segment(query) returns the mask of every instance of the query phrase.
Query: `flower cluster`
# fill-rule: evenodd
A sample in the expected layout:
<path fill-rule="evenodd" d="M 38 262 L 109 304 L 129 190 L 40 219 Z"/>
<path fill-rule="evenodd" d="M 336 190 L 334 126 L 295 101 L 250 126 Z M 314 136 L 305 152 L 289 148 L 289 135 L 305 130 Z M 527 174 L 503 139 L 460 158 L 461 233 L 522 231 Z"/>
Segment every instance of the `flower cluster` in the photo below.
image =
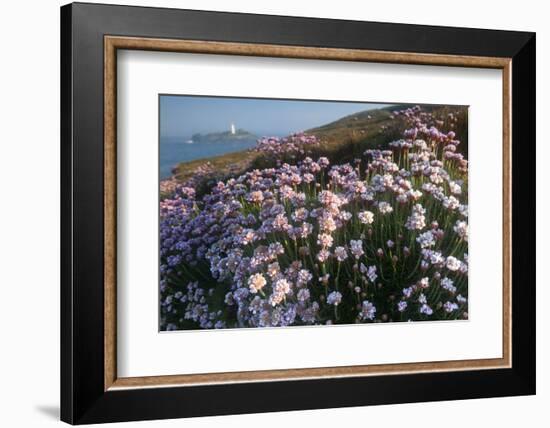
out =
<path fill-rule="evenodd" d="M 310 153 L 311 149 L 319 146 L 320 142 L 316 136 L 303 133 L 296 133 L 284 138 L 272 137 L 264 137 L 258 140 L 256 145 L 253 150 L 262 154 L 267 157 L 274 158 L 285 158 L 289 156 L 304 155 Z"/>
<path fill-rule="evenodd" d="M 161 202 L 160 250 L 161 264 L 161 329 L 253 327 L 432 320 L 467 318 L 468 273 L 467 160 L 455 150 L 459 143 L 453 131 L 444 132 L 432 125 L 435 119 L 417 107 L 394 113 L 406 117 L 408 126 L 400 140 L 389 143 L 388 150 L 368 150 L 360 163 L 331 165 L 326 156 L 315 159 L 307 156 L 305 147 L 319 143 L 314 136 L 299 134 L 283 139 L 262 139 L 256 150 L 274 154 L 284 151 L 304 156 L 293 164 L 283 163 L 278 167 L 253 170 L 218 183 L 199 199 L 192 186 L 179 186 L 172 197 Z"/>

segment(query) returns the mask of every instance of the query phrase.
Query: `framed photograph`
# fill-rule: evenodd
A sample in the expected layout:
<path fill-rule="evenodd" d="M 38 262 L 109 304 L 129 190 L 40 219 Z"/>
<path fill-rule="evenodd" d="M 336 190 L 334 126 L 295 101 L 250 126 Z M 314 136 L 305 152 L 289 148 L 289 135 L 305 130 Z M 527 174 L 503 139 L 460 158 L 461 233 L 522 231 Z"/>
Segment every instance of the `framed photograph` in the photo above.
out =
<path fill-rule="evenodd" d="M 61 419 L 75 424 L 535 394 L 535 35 L 531 33 L 75 3 L 61 8 L 61 166 L 62 170 Z"/>

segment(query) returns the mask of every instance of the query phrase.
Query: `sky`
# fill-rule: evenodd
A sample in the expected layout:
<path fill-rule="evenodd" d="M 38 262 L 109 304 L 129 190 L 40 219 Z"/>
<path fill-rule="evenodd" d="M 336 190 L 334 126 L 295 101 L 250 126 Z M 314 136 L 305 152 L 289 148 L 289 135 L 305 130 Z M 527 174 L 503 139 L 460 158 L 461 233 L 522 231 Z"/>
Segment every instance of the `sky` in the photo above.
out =
<path fill-rule="evenodd" d="M 362 111 L 388 106 L 384 104 L 319 101 L 286 100 L 242 98 L 160 95 L 160 136 L 165 137 L 189 137 L 195 133 L 223 132 L 229 130 L 231 123 L 238 129 L 243 129 L 257 135 L 270 135 L 281 136 L 323 125 L 348 115 Z"/>

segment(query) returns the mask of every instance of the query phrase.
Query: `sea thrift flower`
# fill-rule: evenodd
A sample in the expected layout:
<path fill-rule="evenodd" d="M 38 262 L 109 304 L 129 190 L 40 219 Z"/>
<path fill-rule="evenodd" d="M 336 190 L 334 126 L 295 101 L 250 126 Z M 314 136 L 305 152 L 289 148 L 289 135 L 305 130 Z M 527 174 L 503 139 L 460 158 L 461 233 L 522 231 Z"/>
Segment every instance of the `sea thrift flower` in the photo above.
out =
<path fill-rule="evenodd" d="M 319 234 L 318 237 L 317 244 L 323 247 L 324 248 L 328 248 L 332 246 L 333 244 L 333 239 L 331 235 L 327 234 Z"/>
<path fill-rule="evenodd" d="M 441 287 L 453 294 L 456 292 L 456 288 L 454 285 L 453 281 L 449 278 L 446 277 L 441 280 Z"/>
<path fill-rule="evenodd" d="M 370 282 L 373 283 L 375 282 L 377 278 L 377 274 L 376 273 L 377 269 L 376 266 L 372 265 L 374 266 L 369 266 L 367 270 L 366 275 Z"/>
<path fill-rule="evenodd" d="M 419 287 L 423 289 L 425 289 L 429 287 L 429 278 L 425 277 L 418 282 Z"/>
<path fill-rule="evenodd" d="M 263 275 L 261 274 L 255 274 L 249 278 L 248 282 L 249 288 L 251 293 L 256 293 L 262 290 L 265 285 L 266 285 L 266 281 Z"/>
<path fill-rule="evenodd" d="M 431 264 L 434 265 L 438 266 L 443 264 L 445 261 L 445 259 L 440 252 L 434 251 L 430 253 L 429 258 Z"/>
<path fill-rule="evenodd" d="M 324 216 L 319 219 L 319 225 L 321 230 L 327 233 L 335 232 L 336 228 L 336 223 L 334 219 L 332 217 L 328 216 Z"/>
<path fill-rule="evenodd" d="M 363 211 L 358 214 L 358 217 L 361 223 L 366 224 L 372 224 L 374 220 L 374 215 L 372 212 L 368 211 Z"/>
<path fill-rule="evenodd" d="M 450 313 L 458 309 L 460 307 L 455 303 L 453 303 L 449 301 L 447 301 L 443 306 L 444 310 L 448 313 Z"/>
<path fill-rule="evenodd" d="M 376 308 L 372 303 L 367 300 L 363 301 L 360 314 L 360 318 L 363 319 L 373 320 L 376 314 Z"/>
<path fill-rule="evenodd" d="M 317 259 L 322 263 L 323 263 L 328 260 L 328 259 L 330 256 L 331 255 L 329 251 L 325 249 L 321 249 L 318 253 L 317 255 Z"/>
<path fill-rule="evenodd" d="M 448 256 L 446 260 L 446 267 L 451 271 L 457 271 L 459 268 L 460 270 L 461 263 L 458 259 L 452 256 Z"/>
<path fill-rule="evenodd" d="M 444 198 L 443 202 L 443 206 L 448 209 L 453 210 L 457 209 L 460 205 L 460 204 L 459 200 L 455 197 L 453 196 L 451 196 L 447 198 Z"/>
<path fill-rule="evenodd" d="M 468 225 L 465 221 L 459 220 L 458 219 L 453 228 L 453 229 L 459 236 L 461 238 L 465 240 L 466 242 L 468 239 Z"/>
<path fill-rule="evenodd" d="M 414 288 L 412 287 L 406 287 L 408 288 L 404 288 L 402 291 L 405 298 L 409 298 L 411 297 L 413 292 L 414 292 Z"/>
<path fill-rule="evenodd" d="M 393 209 L 389 203 L 385 202 L 381 202 L 378 204 L 378 208 L 381 214 L 389 214 L 394 211 L 393 210 Z"/>
<path fill-rule="evenodd" d="M 399 312 L 404 312 L 407 308 L 408 305 L 406 301 L 401 301 L 397 303 L 397 308 Z"/>
<path fill-rule="evenodd" d="M 419 311 L 421 312 L 419 313 L 425 314 L 429 316 L 433 314 L 433 310 L 426 304 L 422 304 L 422 305 Z"/>
<path fill-rule="evenodd" d="M 467 299 L 461 295 L 460 294 L 456 296 L 456 300 L 461 304 L 463 304 L 467 302 Z"/>
<path fill-rule="evenodd" d="M 305 269 L 301 269 L 298 273 L 297 278 L 297 285 L 300 286 L 304 286 L 308 284 L 311 280 L 313 276 L 312 275 L 309 271 Z"/>
<path fill-rule="evenodd" d="M 258 203 L 262 202 L 264 198 L 263 196 L 263 192 L 259 191 L 255 191 L 251 192 L 248 198 L 249 201 Z"/>
<path fill-rule="evenodd" d="M 449 183 L 449 188 L 451 192 L 452 193 L 456 195 L 460 195 L 462 190 L 460 185 L 457 183 L 453 181 L 452 181 L 450 182 Z"/>
<path fill-rule="evenodd" d="M 336 257 L 339 262 L 343 262 L 347 257 L 347 253 L 345 248 L 340 246 L 335 248 L 334 253 Z"/>
<path fill-rule="evenodd" d="M 435 245 L 435 241 L 433 233 L 430 230 L 419 235 L 416 239 L 416 241 L 420 244 L 421 248 L 426 248 L 431 247 Z"/>
<path fill-rule="evenodd" d="M 284 300 L 286 295 L 290 292 L 291 286 L 289 282 L 285 279 L 280 279 L 275 282 L 273 289 L 273 293 L 270 297 L 270 302 L 273 307 L 279 304 Z"/>
<path fill-rule="evenodd" d="M 423 229 L 426 225 L 426 220 L 424 215 L 426 211 L 420 204 L 416 204 L 413 208 L 412 214 L 408 218 L 405 227 L 410 230 L 419 230 Z"/>
<path fill-rule="evenodd" d="M 300 289 L 298 293 L 297 294 L 297 298 L 299 302 L 304 302 L 310 299 L 310 291 L 306 288 L 303 289 Z"/>
<path fill-rule="evenodd" d="M 324 285 L 328 284 L 328 282 L 330 278 L 330 274 L 325 274 L 319 278 L 319 282 L 323 283 Z"/>
<path fill-rule="evenodd" d="M 327 297 L 327 303 L 331 305 L 338 306 L 340 303 L 342 299 L 342 294 L 337 291 L 332 291 Z"/>
<path fill-rule="evenodd" d="M 362 246 L 362 240 L 351 240 L 350 242 L 351 252 L 353 256 L 357 259 L 359 259 L 364 253 Z"/>

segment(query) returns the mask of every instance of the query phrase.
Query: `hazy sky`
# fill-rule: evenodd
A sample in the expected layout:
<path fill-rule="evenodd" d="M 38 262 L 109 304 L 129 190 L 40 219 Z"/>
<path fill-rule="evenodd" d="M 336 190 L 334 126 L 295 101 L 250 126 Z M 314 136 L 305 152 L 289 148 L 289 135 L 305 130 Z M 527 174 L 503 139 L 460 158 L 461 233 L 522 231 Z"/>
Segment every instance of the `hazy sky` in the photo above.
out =
<path fill-rule="evenodd" d="M 162 95 L 160 99 L 160 118 L 161 136 L 188 137 L 195 133 L 204 133 L 225 131 L 229 129 L 231 123 L 235 124 L 236 128 L 241 128 L 258 135 L 286 135 L 293 132 L 301 131 L 328 123 L 347 115 L 366 110 L 388 106 L 384 104 L 340 102 L 280 100 L 268 99 L 234 98 Z"/>

